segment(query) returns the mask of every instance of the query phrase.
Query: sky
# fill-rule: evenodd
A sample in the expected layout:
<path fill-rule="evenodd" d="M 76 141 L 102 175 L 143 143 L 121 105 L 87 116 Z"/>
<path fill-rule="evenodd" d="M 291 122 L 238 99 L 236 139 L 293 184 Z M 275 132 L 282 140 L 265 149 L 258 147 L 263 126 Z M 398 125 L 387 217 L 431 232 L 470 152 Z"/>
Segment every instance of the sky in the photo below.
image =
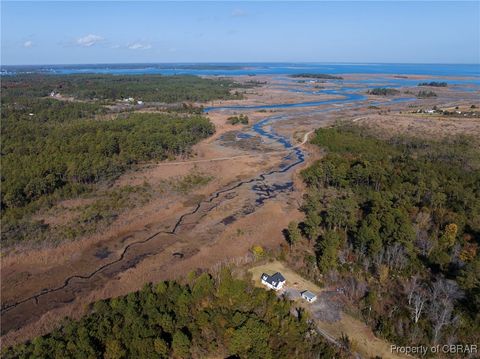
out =
<path fill-rule="evenodd" d="M 480 2 L 423 1 L 419 2 L 398 1 L 378 1 L 260 2 L 256 1 L 244 2 L 225 1 L 219 2 L 177 2 L 105 1 L 87 2 L 1 1 L 1 61 L 3 65 L 36 64 L 135 63 L 186 62 L 319 62 L 392 63 L 480 63 Z"/>

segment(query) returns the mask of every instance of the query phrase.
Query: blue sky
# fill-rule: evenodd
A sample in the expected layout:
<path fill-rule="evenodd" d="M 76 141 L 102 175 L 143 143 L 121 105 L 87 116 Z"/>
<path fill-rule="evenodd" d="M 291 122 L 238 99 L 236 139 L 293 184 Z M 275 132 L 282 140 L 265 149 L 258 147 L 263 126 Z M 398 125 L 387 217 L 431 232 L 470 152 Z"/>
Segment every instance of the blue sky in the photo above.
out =
<path fill-rule="evenodd" d="M 309 2 L 138 2 L 130 1 L 86 2 L 2 1 L 1 26 L 2 33 L 1 50 L 2 64 L 53 64 L 163 62 L 345 62 L 480 63 L 480 2 L 427 2 L 387 1 L 365 2 L 361 1 Z"/>

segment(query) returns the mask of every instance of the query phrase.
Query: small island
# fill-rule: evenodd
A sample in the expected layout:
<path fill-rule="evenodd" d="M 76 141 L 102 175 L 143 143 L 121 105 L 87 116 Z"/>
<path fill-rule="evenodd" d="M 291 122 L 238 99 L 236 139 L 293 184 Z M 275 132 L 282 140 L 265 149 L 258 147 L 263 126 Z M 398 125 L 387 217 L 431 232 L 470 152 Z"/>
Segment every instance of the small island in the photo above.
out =
<path fill-rule="evenodd" d="M 398 90 L 390 88 L 374 88 L 366 92 L 370 95 L 381 96 L 389 96 L 398 94 L 399 92 Z"/>
<path fill-rule="evenodd" d="M 417 97 L 418 98 L 428 98 L 435 97 L 438 95 L 434 92 L 432 91 L 428 91 L 422 90 L 418 92 Z"/>
<path fill-rule="evenodd" d="M 326 74 L 303 73 L 302 73 L 298 73 L 300 74 L 294 74 L 290 75 L 290 77 L 297 78 L 309 78 L 322 79 L 339 80 L 343 80 L 343 77 Z"/>
<path fill-rule="evenodd" d="M 418 86 L 422 86 L 437 87 L 446 87 L 448 86 L 447 82 L 439 82 L 434 81 L 430 82 L 423 82 L 418 84 Z"/>
<path fill-rule="evenodd" d="M 233 125 L 240 124 L 248 124 L 249 120 L 247 115 L 241 114 L 238 116 L 232 116 L 227 119 L 227 122 Z"/>

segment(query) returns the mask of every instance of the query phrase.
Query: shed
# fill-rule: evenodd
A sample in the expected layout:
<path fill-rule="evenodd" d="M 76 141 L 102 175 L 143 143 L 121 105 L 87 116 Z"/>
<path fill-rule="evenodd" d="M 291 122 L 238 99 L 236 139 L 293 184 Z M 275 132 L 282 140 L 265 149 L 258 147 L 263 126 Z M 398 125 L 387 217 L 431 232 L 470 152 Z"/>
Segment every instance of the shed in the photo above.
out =
<path fill-rule="evenodd" d="M 317 296 L 313 293 L 307 290 L 306 290 L 301 293 L 302 298 L 304 298 L 307 302 L 311 303 L 317 300 Z"/>

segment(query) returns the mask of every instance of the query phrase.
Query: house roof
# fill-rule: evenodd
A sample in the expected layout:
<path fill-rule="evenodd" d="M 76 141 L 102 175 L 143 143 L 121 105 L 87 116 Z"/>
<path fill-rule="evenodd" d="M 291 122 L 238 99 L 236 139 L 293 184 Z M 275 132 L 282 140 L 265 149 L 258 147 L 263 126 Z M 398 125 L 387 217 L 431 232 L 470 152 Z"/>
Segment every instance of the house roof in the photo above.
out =
<path fill-rule="evenodd" d="M 312 298 L 313 300 L 316 296 L 315 294 L 307 290 L 303 292 L 302 291 L 302 296 L 311 300 Z"/>
<path fill-rule="evenodd" d="M 285 279 L 281 273 L 277 272 L 271 276 L 265 273 L 262 274 L 261 278 L 266 282 L 275 287 L 277 287 L 279 283 L 280 282 L 284 282 L 285 280 Z"/>
<path fill-rule="evenodd" d="M 281 273 L 280 272 L 276 272 L 276 273 L 272 275 L 272 279 L 274 279 L 276 281 L 281 282 L 285 281 L 285 279 Z"/>

